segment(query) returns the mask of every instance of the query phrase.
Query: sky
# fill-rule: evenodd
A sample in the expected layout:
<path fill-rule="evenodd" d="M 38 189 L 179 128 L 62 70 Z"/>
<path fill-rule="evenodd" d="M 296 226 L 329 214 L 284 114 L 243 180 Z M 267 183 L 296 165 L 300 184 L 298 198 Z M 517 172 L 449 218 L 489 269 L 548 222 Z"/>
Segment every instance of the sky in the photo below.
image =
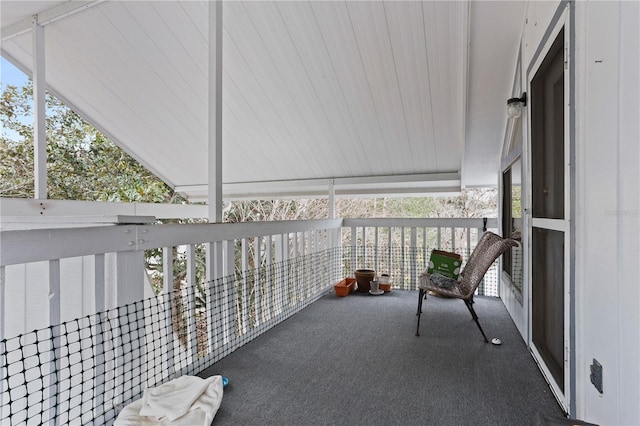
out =
<path fill-rule="evenodd" d="M 28 81 L 28 77 L 21 71 L 19 70 L 8 61 L 4 58 L 1 58 L 0 63 L 0 82 L 3 90 L 9 84 L 17 86 L 21 86 Z"/>
<path fill-rule="evenodd" d="M 17 87 L 21 87 L 28 81 L 28 77 L 21 71 L 14 66 L 8 61 L 3 56 L 0 60 L 0 91 L 3 91 L 7 85 L 13 85 Z M 3 125 L 0 131 L 3 137 L 15 140 L 20 140 L 17 134 L 11 130 L 7 130 Z M 23 117 L 24 122 L 32 121 L 32 117 Z"/>

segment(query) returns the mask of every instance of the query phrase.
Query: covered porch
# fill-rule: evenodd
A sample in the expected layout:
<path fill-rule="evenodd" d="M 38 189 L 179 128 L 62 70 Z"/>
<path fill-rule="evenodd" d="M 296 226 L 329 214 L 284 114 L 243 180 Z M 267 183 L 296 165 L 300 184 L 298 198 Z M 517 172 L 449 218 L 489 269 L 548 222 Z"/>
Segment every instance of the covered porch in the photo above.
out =
<path fill-rule="evenodd" d="M 226 357 L 251 347 L 255 339 L 324 306 L 388 302 L 414 289 L 431 248 L 444 248 L 468 255 L 484 228 L 523 237 L 518 280 L 509 280 L 510 270 L 497 265 L 479 295 L 501 296 L 488 312 L 508 311 L 521 337 L 519 356 L 536 362 L 568 415 L 601 424 L 639 424 L 640 348 L 637 274 L 639 215 L 638 36 L 640 8 L 635 2 L 487 2 L 483 1 L 417 2 L 30 1 L 2 1 L 2 56 L 33 79 L 34 198 L 29 200 L 1 199 L 0 313 L 0 423 L 112 423 L 124 405 L 141 396 L 143 390 L 179 376 L 224 366 Z M 178 193 L 198 205 L 120 205 L 48 199 L 45 91 L 54 94 Z M 369 219 L 335 218 L 336 197 L 399 196 L 457 193 L 464 188 L 498 186 L 502 204 L 497 218 L 487 220 Z M 458 397 L 466 376 L 446 384 L 440 375 L 464 360 L 443 354 L 492 355 L 499 361 L 511 342 L 507 329 L 500 329 L 501 348 L 482 344 L 462 305 L 461 315 L 415 339 L 412 325 L 407 331 L 418 355 L 426 354 L 422 372 L 438 382 L 448 402 Z M 230 200 L 287 198 L 324 196 L 330 201 L 326 220 L 222 224 L 222 208 Z M 395 282 L 392 295 L 331 300 L 331 285 L 361 267 L 390 272 Z M 499 405 L 515 396 L 481 393 L 483 365 L 465 371 L 477 378 L 464 399 Z M 395 387 L 393 397 L 419 405 L 430 397 L 413 372 L 400 377 L 412 396 Z M 232 395 L 244 396 L 241 384 L 269 379 L 229 364 Z M 163 267 L 157 295 L 147 280 L 145 258 L 151 252 Z M 331 372 L 324 364 L 325 374 L 309 376 L 322 395 L 329 395 Z M 156 218 L 198 218 L 206 224 L 158 225 Z M 174 288 L 173 257 L 184 259 L 184 281 Z M 537 75 L 554 69 L 557 85 L 547 84 L 548 103 Z M 438 306 L 449 302 L 429 299 L 425 325 L 434 324 Z M 559 212 L 539 211 L 550 193 Z M 493 388 L 519 383 L 520 369 Z M 398 324 L 416 319 L 410 302 Z M 541 381 L 535 396 L 548 402 L 549 390 Z M 374 341 L 381 350 L 403 333 Z M 437 334 L 459 320 L 464 324 L 447 335 Z M 521 422 L 537 413 L 523 405 Z M 206 280 L 196 281 L 196 269 L 205 266 Z M 507 98 L 520 106 L 507 117 Z M 278 393 L 281 405 L 292 404 L 285 391 Z M 373 376 L 358 384 L 346 390 L 357 393 Z M 349 415 L 363 415 L 356 399 Z M 546 166 L 553 168 L 556 177 L 547 183 Z M 220 421 L 235 422 L 229 413 L 221 412 Z M 603 291 L 603 283 L 616 283 L 613 291 Z M 317 359 L 331 360 L 335 354 L 319 354 Z M 487 411 L 487 420 L 504 421 Z M 456 339 L 467 327 L 471 336 Z M 317 398 L 325 407 L 334 400 Z M 542 124 L 556 126 L 540 133 Z M 389 371 L 409 370 L 402 364 Z M 545 151 L 547 141 L 557 150 Z"/>
<path fill-rule="evenodd" d="M 432 297 L 426 302 L 421 337 L 416 337 L 417 280 L 433 248 L 452 250 L 467 258 L 485 229 L 495 229 L 496 219 L 334 219 L 336 220 L 192 225 L 118 224 L 66 229 L 37 229 L 4 231 L 3 260 L 3 329 L 8 336 L 2 342 L 2 420 L 12 424 L 25 422 L 112 423 L 125 405 L 141 397 L 143 390 L 183 375 L 223 374 L 232 380 L 220 417 L 232 424 L 271 421 L 252 411 L 259 406 L 285 417 L 271 419 L 277 424 L 366 422 L 362 412 L 388 401 L 384 412 L 413 423 L 422 423 L 429 412 L 434 424 L 447 419 L 474 422 L 478 410 L 486 421 L 508 424 L 514 419 L 527 420 L 538 414 L 563 414 L 498 296 L 498 265 L 492 266 L 479 290 L 477 310 L 487 333 L 504 341 L 502 347 L 484 343 L 462 302 Z M 369 268 L 392 275 L 393 290 L 381 296 L 356 293 L 337 298 L 332 285 L 358 268 Z M 203 244 L 222 248 L 223 277 L 202 283 L 195 282 L 196 251 Z M 163 289 L 156 295 L 145 278 L 144 251 L 158 246 L 164 261 Z M 176 289 L 172 256 L 176 247 L 186 256 L 189 270 L 185 284 Z M 297 402 L 285 400 L 302 386 L 308 387 Z M 466 401 L 462 411 L 450 411 L 459 397 Z M 21 305 L 25 292 L 31 292 L 29 303 Z M 15 284 L 32 277 L 27 288 Z M 304 413 L 294 406 L 306 400 Z M 514 396 L 512 389 L 528 389 Z M 19 331 L 33 325 L 35 331 Z"/>

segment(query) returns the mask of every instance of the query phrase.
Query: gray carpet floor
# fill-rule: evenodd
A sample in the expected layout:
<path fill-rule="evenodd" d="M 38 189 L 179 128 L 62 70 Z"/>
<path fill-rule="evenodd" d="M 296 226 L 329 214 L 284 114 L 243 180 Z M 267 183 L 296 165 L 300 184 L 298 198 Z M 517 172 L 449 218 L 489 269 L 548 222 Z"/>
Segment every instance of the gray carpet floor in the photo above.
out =
<path fill-rule="evenodd" d="M 415 337 L 417 291 L 393 291 L 380 296 L 356 293 L 342 299 L 329 293 L 308 307 L 231 354 L 201 373 L 202 378 L 219 373 L 231 380 L 213 424 L 224 425 L 533 425 L 541 415 L 563 416 L 562 412 L 500 299 L 477 297 L 475 307 L 488 338 L 500 337 L 502 346 L 486 344 L 462 301 L 430 297 L 424 303 L 420 337 Z"/>

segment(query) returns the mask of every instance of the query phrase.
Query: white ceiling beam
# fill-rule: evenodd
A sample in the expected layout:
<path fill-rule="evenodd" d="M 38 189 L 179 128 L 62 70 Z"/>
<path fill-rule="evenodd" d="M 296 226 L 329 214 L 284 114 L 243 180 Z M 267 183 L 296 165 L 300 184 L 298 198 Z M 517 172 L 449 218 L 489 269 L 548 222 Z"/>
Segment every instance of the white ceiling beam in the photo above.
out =
<path fill-rule="evenodd" d="M 59 5 L 44 11 L 38 13 L 39 23 L 42 27 L 52 23 L 88 9 L 101 3 L 107 0 L 96 0 L 94 1 L 67 1 Z M 2 29 L 1 36 L 1 41 L 5 42 L 13 38 L 24 34 L 32 30 L 32 18 L 26 18 L 14 24 Z"/>
<path fill-rule="evenodd" d="M 349 177 L 330 179 L 311 179 L 280 181 L 237 183 L 224 184 L 222 196 L 226 199 L 259 199 L 289 197 L 295 198 L 308 197 L 323 197 L 329 194 L 329 185 L 333 180 L 333 188 L 336 196 L 354 195 L 380 196 L 392 194 L 422 194 L 447 192 L 448 193 L 460 193 L 460 172 L 450 172 L 448 173 L 400 175 L 362 177 Z M 206 201 L 207 185 L 192 185 L 175 187 L 176 192 L 186 194 L 191 201 Z"/>

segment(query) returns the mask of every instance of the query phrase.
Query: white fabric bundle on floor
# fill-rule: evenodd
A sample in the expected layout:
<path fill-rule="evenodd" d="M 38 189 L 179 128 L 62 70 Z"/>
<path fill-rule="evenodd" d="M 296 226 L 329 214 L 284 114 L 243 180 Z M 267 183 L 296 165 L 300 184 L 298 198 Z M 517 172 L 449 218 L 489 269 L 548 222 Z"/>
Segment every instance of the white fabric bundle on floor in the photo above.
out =
<path fill-rule="evenodd" d="M 145 389 L 142 398 L 126 406 L 118 416 L 115 423 L 116 426 L 151 425 L 186 425 L 190 426 L 201 425 L 209 426 L 221 404 L 223 393 L 223 386 L 222 377 L 218 375 L 205 379 L 194 376 L 182 376 L 157 387 Z"/>

